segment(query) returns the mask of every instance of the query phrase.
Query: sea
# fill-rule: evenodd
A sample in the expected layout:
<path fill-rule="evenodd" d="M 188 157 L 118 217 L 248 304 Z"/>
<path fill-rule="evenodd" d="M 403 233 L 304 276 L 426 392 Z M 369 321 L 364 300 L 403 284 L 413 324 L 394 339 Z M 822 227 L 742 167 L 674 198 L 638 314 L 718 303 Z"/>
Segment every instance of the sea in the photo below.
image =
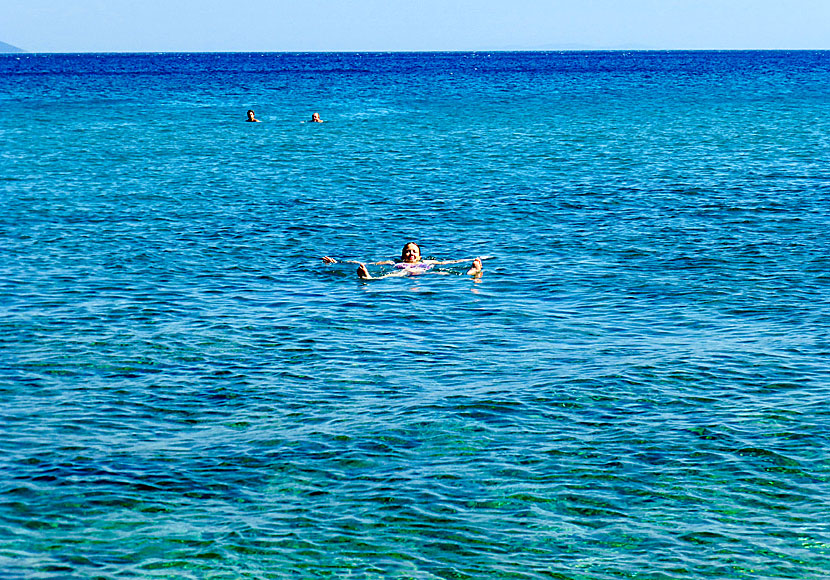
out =
<path fill-rule="evenodd" d="M 827 579 L 830 566 L 830 51 L 616 51 L 612 52 L 15 54 L 0 56 L 0 576 L 4 579 L 443 579 L 580 580 Z M 382 277 L 408 241 L 418 242 L 425 258 L 463 261 L 422 275 Z M 466 274 L 474 257 L 484 258 L 481 276 Z M 358 278 L 356 263 L 366 263 L 373 279 Z M 262 122 L 245 122 L 250 108 Z"/>

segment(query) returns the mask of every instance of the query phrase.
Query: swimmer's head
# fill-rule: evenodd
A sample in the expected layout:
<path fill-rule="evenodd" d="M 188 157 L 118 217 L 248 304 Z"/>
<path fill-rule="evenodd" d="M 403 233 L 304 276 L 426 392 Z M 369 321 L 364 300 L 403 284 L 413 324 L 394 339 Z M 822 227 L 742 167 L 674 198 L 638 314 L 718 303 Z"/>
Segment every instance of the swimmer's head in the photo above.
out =
<path fill-rule="evenodd" d="M 312 114 L 312 122 L 321 122 L 320 118 L 319 113 L 316 112 Z"/>
<path fill-rule="evenodd" d="M 419 261 L 421 257 L 420 247 L 414 242 L 408 242 L 403 248 L 401 254 L 401 262 L 410 263 L 415 263 Z"/>
<path fill-rule="evenodd" d="M 248 110 L 247 113 L 247 117 L 250 121 L 251 120 L 255 118 L 255 114 L 253 110 Z"/>

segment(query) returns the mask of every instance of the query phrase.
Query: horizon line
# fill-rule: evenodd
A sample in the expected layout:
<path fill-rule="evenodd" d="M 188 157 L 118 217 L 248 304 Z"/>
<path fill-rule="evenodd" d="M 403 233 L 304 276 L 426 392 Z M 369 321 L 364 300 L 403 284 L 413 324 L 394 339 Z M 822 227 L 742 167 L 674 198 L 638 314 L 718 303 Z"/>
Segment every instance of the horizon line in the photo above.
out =
<path fill-rule="evenodd" d="M 96 51 L 89 50 L 75 51 L 31 51 L 23 49 L 7 52 L 0 51 L 1 55 L 17 55 L 24 54 L 33 55 L 118 54 L 388 54 L 409 53 L 413 54 L 434 53 L 507 53 L 560 52 L 823 52 L 830 51 L 830 48 L 642 48 L 629 48 L 563 47 L 561 48 L 507 48 L 485 49 L 415 49 L 393 50 L 146 50 L 134 51 L 130 50 Z"/>

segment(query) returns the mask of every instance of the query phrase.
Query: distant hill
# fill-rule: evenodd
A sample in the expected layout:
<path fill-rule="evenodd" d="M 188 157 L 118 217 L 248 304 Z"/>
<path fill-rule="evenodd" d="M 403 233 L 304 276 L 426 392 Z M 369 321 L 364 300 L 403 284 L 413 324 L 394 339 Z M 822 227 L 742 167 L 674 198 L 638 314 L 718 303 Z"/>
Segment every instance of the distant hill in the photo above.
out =
<path fill-rule="evenodd" d="M 24 50 L 12 45 L 0 41 L 0 53 L 21 53 L 25 52 Z"/>

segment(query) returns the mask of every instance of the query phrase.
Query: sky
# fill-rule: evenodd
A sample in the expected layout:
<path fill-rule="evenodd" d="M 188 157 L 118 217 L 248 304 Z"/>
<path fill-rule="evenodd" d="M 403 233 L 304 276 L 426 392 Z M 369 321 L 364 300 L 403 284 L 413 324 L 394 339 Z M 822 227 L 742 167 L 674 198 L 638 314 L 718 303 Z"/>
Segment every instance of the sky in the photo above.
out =
<path fill-rule="evenodd" d="M 830 0 L 301 0 L 103 0 L 0 0 L 0 40 L 30 52 L 313 51 L 407 51 L 613 49 L 830 49 Z"/>

